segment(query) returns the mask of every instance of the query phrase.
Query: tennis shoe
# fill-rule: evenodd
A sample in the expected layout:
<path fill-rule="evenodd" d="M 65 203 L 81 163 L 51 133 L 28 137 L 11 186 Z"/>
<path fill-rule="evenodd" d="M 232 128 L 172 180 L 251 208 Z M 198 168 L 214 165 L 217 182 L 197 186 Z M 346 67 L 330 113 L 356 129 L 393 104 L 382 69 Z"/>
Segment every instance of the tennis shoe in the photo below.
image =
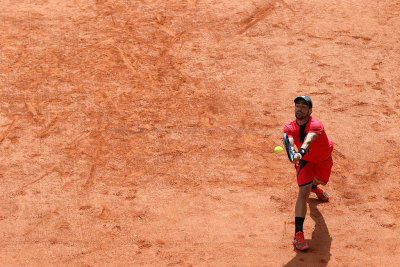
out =
<path fill-rule="evenodd" d="M 296 233 L 294 237 L 293 243 L 298 250 L 307 250 L 309 247 L 307 243 L 304 238 L 304 233 L 300 231 Z"/>
<path fill-rule="evenodd" d="M 311 190 L 312 192 L 316 193 L 317 197 L 322 200 L 324 201 L 328 201 L 329 199 L 329 197 L 328 193 L 321 188 L 317 186 L 316 188 Z"/>

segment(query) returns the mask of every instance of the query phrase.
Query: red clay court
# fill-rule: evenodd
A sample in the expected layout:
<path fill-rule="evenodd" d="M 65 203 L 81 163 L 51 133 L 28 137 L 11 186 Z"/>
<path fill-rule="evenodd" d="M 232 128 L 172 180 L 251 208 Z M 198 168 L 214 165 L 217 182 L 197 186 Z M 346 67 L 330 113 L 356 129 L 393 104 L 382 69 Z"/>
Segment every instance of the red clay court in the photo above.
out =
<path fill-rule="evenodd" d="M 400 100 L 400 1 L 325 1 L 163 0 L 24 0 L 0 1 L 0 156 L 0 205 L 1 261 L 3 266 L 392 266 L 400 262 L 399 114 Z M 335 144 L 333 155 L 334 165 L 329 185 L 325 186 L 332 200 L 325 204 L 311 197 L 304 227 L 310 250 L 305 253 L 296 251 L 291 243 L 294 232 L 294 205 L 298 190 L 293 166 L 289 163 L 285 154 L 274 154 L 274 147 L 281 144 L 283 125 L 294 119 L 293 98 L 303 94 L 311 96 L 314 104 L 313 115 L 324 123 L 328 136 Z"/>

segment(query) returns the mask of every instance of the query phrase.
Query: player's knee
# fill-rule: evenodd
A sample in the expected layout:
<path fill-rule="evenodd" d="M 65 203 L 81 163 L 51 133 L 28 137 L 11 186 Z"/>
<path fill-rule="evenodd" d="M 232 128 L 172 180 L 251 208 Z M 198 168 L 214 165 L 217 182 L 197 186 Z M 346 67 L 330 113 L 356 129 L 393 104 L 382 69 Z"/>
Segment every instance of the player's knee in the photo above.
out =
<path fill-rule="evenodd" d="M 307 199 L 309 196 L 311 188 L 308 186 L 306 187 L 300 187 L 298 194 L 298 198 L 301 199 Z"/>
<path fill-rule="evenodd" d="M 327 184 L 327 182 L 323 182 L 319 180 L 316 178 L 314 178 L 314 184 L 325 185 Z"/>
<path fill-rule="evenodd" d="M 299 199 L 303 199 L 304 200 L 308 198 L 309 197 L 309 193 L 303 192 L 299 192 L 298 197 Z"/>

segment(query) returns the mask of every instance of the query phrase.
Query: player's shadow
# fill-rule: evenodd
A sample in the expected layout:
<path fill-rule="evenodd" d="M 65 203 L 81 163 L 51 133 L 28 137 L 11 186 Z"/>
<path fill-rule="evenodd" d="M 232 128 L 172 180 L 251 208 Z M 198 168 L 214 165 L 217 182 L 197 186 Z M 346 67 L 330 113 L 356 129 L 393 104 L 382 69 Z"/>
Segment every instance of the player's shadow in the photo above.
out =
<path fill-rule="evenodd" d="M 315 228 L 312 234 L 312 240 L 306 239 L 310 247 L 307 251 L 303 252 L 296 249 L 296 256 L 283 266 L 285 267 L 298 266 L 316 266 L 320 267 L 327 266 L 331 256 L 330 252 L 332 240 L 327 226 L 324 218 L 320 212 L 317 207 L 320 203 L 325 203 L 318 199 L 314 199 L 310 198 L 308 201 L 310 209 L 310 217 L 314 220 L 315 224 Z"/>

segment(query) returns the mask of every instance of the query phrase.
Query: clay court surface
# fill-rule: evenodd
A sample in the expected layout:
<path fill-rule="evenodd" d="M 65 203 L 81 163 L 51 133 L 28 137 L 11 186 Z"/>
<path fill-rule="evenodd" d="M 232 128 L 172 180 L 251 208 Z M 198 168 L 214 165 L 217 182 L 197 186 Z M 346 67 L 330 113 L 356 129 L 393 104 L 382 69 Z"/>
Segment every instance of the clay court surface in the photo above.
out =
<path fill-rule="evenodd" d="M 310 1 L 178 0 L 174 1 L 100 0 L 2 0 L 0 12 L 0 191 L 0 261 L 3 266 L 343 266 L 394 266 L 400 263 L 399 111 L 400 104 L 400 1 Z M 291 242 L 294 232 L 294 206 L 298 190 L 295 178 L 295 170 L 284 153 L 275 155 L 273 147 L 280 145 L 284 124 L 294 119 L 293 98 L 305 94 L 314 101 L 314 116 L 322 121 L 329 137 L 335 144 L 333 169 L 330 182 L 325 188 L 331 196 L 331 202 L 323 203 L 311 195 L 304 228 L 310 248 L 305 254 L 295 251 Z"/>

